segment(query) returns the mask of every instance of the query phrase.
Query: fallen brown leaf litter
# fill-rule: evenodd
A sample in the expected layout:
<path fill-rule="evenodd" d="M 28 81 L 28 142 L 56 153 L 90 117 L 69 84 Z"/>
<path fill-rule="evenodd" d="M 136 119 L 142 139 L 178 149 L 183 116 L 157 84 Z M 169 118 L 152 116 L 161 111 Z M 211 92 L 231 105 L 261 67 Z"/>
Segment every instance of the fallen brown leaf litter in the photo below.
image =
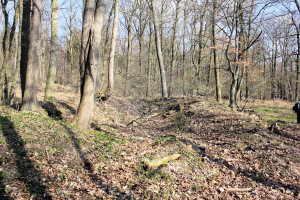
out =
<path fill-rule="evenodd" d="M 131 99 L 113 98 L 107 102 L 98 103 L 91 130 L 83 131 L 63 120 L 70 119 L 74 111 L 74 107 L 70 106 L 67 100 L 41 103 L 51 117 L 33 113 L 22 113 L 7 107 L 0 107 L 0 199 L 7 199 L 299 199 L 300 161 L 299 127 L 294 122 L 281 128 L 280 124 L 268 125 L 256 115 L 232 111 L 227 107 L 199 98 L 176 98 L 165 100 L 146 101 L 141 99 Z M 151 167 L 145 167 L 145 163 L 150 163 Z"/>

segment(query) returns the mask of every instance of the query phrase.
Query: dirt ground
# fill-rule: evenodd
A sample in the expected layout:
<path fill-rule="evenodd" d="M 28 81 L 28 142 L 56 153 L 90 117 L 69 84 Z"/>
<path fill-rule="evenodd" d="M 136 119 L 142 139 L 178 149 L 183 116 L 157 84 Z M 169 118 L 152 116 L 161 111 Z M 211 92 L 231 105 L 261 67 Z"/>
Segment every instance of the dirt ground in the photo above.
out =
<path fill-rule="evenodd" d="M 72 88 L 57 87 L 56 100 L 40 103 L 51 117 L 24 114 L 4 108 L 0 109 L 2 129 L 2 142 L 0 148 L 2 152 L 10 152 L 1 154 L 1 169 L 3 173 L 16 175 L 0 176 L 2 187 L 2 198 L 9 199 L 167 199 L 300 199 L 299 189 L 300 177 L 300 126 L 295 123 L 276 123 L 271 126 L 254 113 L 233 111 L 225 106 L 203 97 L 159 99 L 148 100 L 142 99 L 113 97 L 108 102 L 98 102 L 95 110 L 91 129 L 86 132 L 68 124 L 74 113 L 78 102 L 76 93 L 72 92 Z M 181 154 L 180 158 L 157 168 L 146 169 L 144 164 L 175 154 Z M 33 187 L 29 180 L 35 173 L 34 183 L 41 185 L 37 191 L 30 191 Z M 24 164 L 20 161 L 24 158 L 17 153 L 20 149 L 26 153 Z M 24 170 L 30 170 L 33 175 L 29 177 Z M 38 100 L 42 101 L 42 89 Z M 10 137 L 11 132 L 19 137 Z M 47 152 L 40 155 L 36 151 Z M 21 142 L 29 138 L 25 144 Z"/>

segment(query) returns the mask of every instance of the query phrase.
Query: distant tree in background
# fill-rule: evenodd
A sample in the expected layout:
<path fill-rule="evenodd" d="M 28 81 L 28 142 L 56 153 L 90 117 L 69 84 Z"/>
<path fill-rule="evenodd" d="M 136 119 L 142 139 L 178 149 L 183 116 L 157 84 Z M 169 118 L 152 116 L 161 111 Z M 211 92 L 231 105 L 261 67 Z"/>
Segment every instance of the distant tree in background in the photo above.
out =
<path fill-rule="evenodd" d="M 51 21 L 51 30 L 50 49 L 50 60 L 47 78 L 46 85 L 44 100 L 46 101 L 50 100 L 53 96 L 55 80 L 57 68 L 57 63 L 58 43 L 58 0 L 52 0 L 52 4 Z M 72 62 L 71 60 L 71 64 L 72 66 Z"/>

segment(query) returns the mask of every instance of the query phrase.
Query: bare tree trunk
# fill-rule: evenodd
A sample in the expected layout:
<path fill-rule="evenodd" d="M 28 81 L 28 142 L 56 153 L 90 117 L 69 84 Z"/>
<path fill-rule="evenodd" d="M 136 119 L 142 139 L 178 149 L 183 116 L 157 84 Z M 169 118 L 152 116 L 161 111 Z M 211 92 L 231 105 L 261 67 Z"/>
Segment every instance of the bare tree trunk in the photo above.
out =
<path fill-rule="evenodd" d="M 204 41 L 204 21 L 207 10 L 208 4 L 208 0 L 206 0 L 203 11 L 203 13 L 201 13 L 200 22 L 199 39 L 199 55 L 197 68 L 197 72 L 198 76 L 197 79 L 198 85 L 197 90 L 198 96 L 200 93 L 200 88 L 202 73 L 202 65 L 203 61 L 202 56 L 203 58 Z"/>
<path fill-rule="evenodd" d="M 52 99 L 54 90 L 55 81 L 57 66 L 57 61 L 58 41 L 58 0 L 52 0 L 52 5 L 51 24 L 51 31 L 50 50 L 51 48 L 50 56 L 50 60 L 47 78 L 44 101 L 48 101 Z"/>
<path fill-rule="evenodd" d="M 1 91 L 0 102 L 1 104 L 2 99 L 4 104 L 9 104 L 9 85 L 8 81 L 9 77 L 9 57 L 10 59 L 12 53 L 11 50 L 12 44 L 15 37 L 15 31 L 18 23 L 20 6 L 20 0 L 16 2 L 14 20 L 9 34 L 8 14 L 6 10 L 7 1 L 1 1 L 2 11 L 4 14 L 5 23 L 3 40 L 2 43 L 3 53 L 4 57 L 2 65 L 0 69 L 0 89 Z"/>
<path fill-rule="evenodd" d="M 16 45 L 15 60 L 15 68 L 13 76 L 11 81 L 9 85 L 9 91 L 8 102 L 10 103 L 14 97 L 15 87 L 18 77 L 20 70 L 20 60 L 21 42 L 20 44 L 21 38 L 21 33 L 22 23 L 21 25 L 22 18 L 21 11 L 22 1 L 18 1 L 19 5 L 17 12 L 18 12 L 19 20 L 19 31 L 17 36 L 16 34 L 15 41 Z"/>
<path fill-rule="evenodd" d="M 118 26 L 119 5 L 119 0 L 115 0 L 114 5 L 115 3 L 113 27 L 112 35 L 111 50 L 109 58 L 108 75 L 108 85 L 107 92 L 105 96 L 106 98 L 105 97 L 106 101 L 112 94 L 114 89 L 114 64 L 115 48 L 116 38 Z"/>
<path fill-rule="evenodd" d="M 4 58 L 2 70 L 3 70 L 4 78 L 2 75 L 0 78 L 2 81 L 0 81 L 1 82 L 4 80 L 4 87 L 2 91 L 3 91 L 4 95 L 4 102 L 7 106 L 10 102 L 9 97 L 9 86 L 10 84 L 9 79 L 12 78 L 8 76 L 10 76 L 9 63 L 9 58 L 11 57 L 12 53 L 11 49 L 15 35 L 16 30 L 20 14 L 20 3 L 22 3 L 21 0 L 18 1 L 14 3 L 16 3 L 15 9 L 15 13 L 13 23 L 10 32 L 9 36 L 6 41 Z M 6 27 L 7 29 L 9 28 L 7 27 Z M 17 42 L 16 45 L 18 45 Z"/>
<path fill-rule="evenodd" d="M 72 0 L 70 0 L 70 8 L 69 25 L 69 53 L 70 59 L 71 75 L 71 85 L 75 84 L 74 83 L 74 60 L 73 55 L 74 57 L 73 52 L 73 19 L 72 21 L 73 15 L 73 7 Z"/>
<path fill-rule="evenodd" d="M 215 72 L 215 76 L 216 94 L 216 99 L 218 103 L 221 103 L 222 101 L 221 91 L 220 76 L 220 69 L 218 65 L 217 56 L 216 38 L 215 27 L 215 21 L 217 9 L 216 8 L 216 0 L 213 0 L 213 5 L 212 22 L 212 37 L 213 57 L 213 61 Z"/>
<path fill-rule="evenodd" d="M 160 36 L 158 28 L 159 28 L 155 4 L 156 6 L 155 0 L 151 0 L 151 7 L 154 26 L 155 38 L 156 47 L 157 51 L 157 55 L 160 69 L 161 78 L 162 96 L 163 98 L 167 98 L 167 87 L 166 80 L 165 69 L 163 60 L 163 56 L 162 54 Z"/>
<path fill-rule="evenodd" d="M 0 104 L 3 103 L 4 105 L 5 101 L 4 92 L 5 76 L 6 72 L 6 68 L 8 61 L 8 53 L 9 55 L 8 47 L 9 49 L 7 42 L 8 44 L 9 36 L 8 38 L 9 28 L 9 16 L 7 10 L 6 12 L 6 8 L 8 1 L 9 0 L 2 0 L 1 3 L 2 12 L 4 17 L 4 30 L 2 42 L 2 49 L 4 58 L 3 61 L 2 65 L 0 69 Z"/>
<path fill-rule="evenodd" d="M 149 97 L 150 95 L 151 82 L 151 78 L 152 62 L 153 64 L 152 60 L 153 54 L 152 55 L 153 47 L 152 43 L 153 41 L 153 32 L 151 19 L 149 23 L 150 36 L 149 40 L 148 57 L 148 62 L 147 79 L 147 86 L 146 97 Z"/>
<path fill-rule="evenodd" d="M 168 94 L 170 98 L 173 94 L 173 71 L 176 64 L 176 53 L 177 49 L 176 48 L 178 27 L 178 20 L 180 5 L 180 1 L 182 0 L 177 0 L 176 3 L 175 19 L 174 24 L 173 32 L 172 45 L 171 65 L 170 69 L 170 73 L 169 92 Z"/>
<path fill-rule="evenodd" d="M 29 40 L 30 20 L 31 4 L 32 0 L 27 0 L 29 1 L 23 1 L 23 11 L 22 26 L 21 33 L 22 31 L 21 38 L 21 53 L 20 70 L 21 88 L 22 96 L 22 100 L 24 97 L 25 86 L 26 80 L 26 74 L 28 62 L 28 56 Z"/>
<path fill-rule="evenodd" d="M 88 26 L 89 30 L 85 30 L 91 34 L 83 35 L 89 38 L 82 38 L 82 40 L 89 42 L 89 45 L 83 44 L 88 47 L 88 49 L 82 48 L 83 52 L 87 50 L 87 58 L 86 62 L 82 63 L 84 67 L 83 73 L 82 86 L 82 91 L 77 113 L 75 116 L 74 121 L 79 127 L 86 129 L 88 128 L 91 121 L 93 111 L 95 103 L 95 96 L 98 84 L 98 75 L 100 63 L 100 50 L 101 34 L 104 17 L 105 14 L 106 2 L 105 0 L 97 0 L 96 5 L 90 2 L 94 0 L 87 0 L 86 2 L 85 12 L 83 12 L 89 16 L 85 16 L 85 23 L 91 23 L 91 26 Z M 88 15 L 90 14 L 86 9 L 91 9 L 90 11 L 94 13 L 93 15 Z M 83 28 L 87 26 L 87 24 L 83 24 Z"/>
<path fill-rule="evenodd" d="M 92 36 L 90 35 L 92 34 L 91 29 L 93 23 L 92 23 L 95 12 L 95 7 L 96 1 L 88 0 L 86 0 L 84 6 L 83 18 L 82 27 L 81 46 L 80 57 L 79 63 L 80 69 L 80 96 L 82 96 L 82 94 L 84 87 L 84 79 L 86 68 L 86 63 L 88 63 L 88 55 L 90 46 L 89 46 L 91 42 L 90 41 Z"/>
<path fill-rule="evenodd" d="M 134 1 L 133 10 L 131 14 L 130 19 L 128 26 L 128 44 L 127 49 L 128 47 L 127 56 L 127 61 L 126 76 L 125 83 L 124 94 L 125 98 L 128 94 L 128 87 L 129 73 L 132 66 L 132 33 L 132 27 L 134 16 L 137 6 L 138 0 L 136 0 Z"/>
<path fill-rule="evenodd" d="M 210 65 L 208 67 L 207 78 L 206 83 L 206 87 L 205 94 L 207 97 L 208 98 L 210 94 L 210 90 L 209 86 L 210 84 L 211 70 L 212 66 L 214 66 L 213 51 L 212 49 L 210 52 Z"/>
<path fill-rule="evenodd" d="M 26 73 L 20 75 L 25 77 L 25 86 L 23 93 L 24 95 L 22 99 L 23 104 L 21 110 L 24 111 L 38 111 L 39 107 L 37 99 L 37 94 L 38 72 L 40 63 L 39 61 L 40 57 L 41 41 L 41 32 L 42 4 L 42 0 L 32 0 L 32 10 L 30 22 L 29 40 L 28 49 L 28 58 L 27 56 L 28 61 L 26 66 L 21 65 L 21 73 L 25 71 Z"/>
<path fill-rule="evenodd" d="M 105 39 L 103 48 L 101 58 L 101 65 L 99 75 L 100 73 L 99 82 L 99 90 L 103 89 L 104 85 L 105 69 L 107 65 L 107 60 L 106 56 L 108 49 L 109 45 L 108 44 L 110 36 L 110 26 L 112 17 L 114 10 L 114 3 L 110 11 L 109 15 L 105 32 Z"/>
<path fill-rule="evenodd" d="M 161 5 L 160 21 L 159 27 L 160 33 L 160 37 L 162 52 L 164 52 L 164 40 L 163 36 L 164 26 L 164 20 L 163 22 L 165 11 L 165 6 L 167 1 L 166 0 L 162 0 Z"/>
<path fill-rule="evenodd" d="M 299 25 L 297 32 L 297 47 L 298 45 L 297 52 L 297 71 L 296 86 L 295 97 L 295 101 L 298 101 L 300 97 L 299 96 L 299 92 L 300 76 L 300 22 Z"/>
<path fill-rule="evenodd" d="M 186 33 L 187 17 L 187 13 L 186 6 L 185 4 L 184 13 L 184 22 L 183 27 L 184 25 L 183 30 L 183 39 L 182 60 L 182 64 L 183 64 L 182 69 L 183 71 L 182 76 L 182 80 L 183 86 L 182 84 L 183 98 L 186 94 L 186 90 L 185 77 L 186 76 L 185 71 L 185 67 L 186 55 L 185 38 Z"/>

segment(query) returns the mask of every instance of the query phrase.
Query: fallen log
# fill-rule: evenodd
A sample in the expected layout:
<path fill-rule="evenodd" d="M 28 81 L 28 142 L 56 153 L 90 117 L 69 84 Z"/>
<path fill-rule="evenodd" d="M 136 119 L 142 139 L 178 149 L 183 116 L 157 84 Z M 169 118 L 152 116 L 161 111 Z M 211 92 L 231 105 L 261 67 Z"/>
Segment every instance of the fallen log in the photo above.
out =
<path fill-rule="evenodd" d="M 166 157 L 162 158 L 162 159 L 149 162 L 145 161 L 144 163 L 144 167 L 145 169 L 149 169 L 158 167 L 162 165 L 164 165 L 173 160 L 176 160 L 180 158 L 181 156 L 181 154 L 176 154 Z"/>
<path fill-rule="evenodd" d="M 253 190 L 253 188 L 227 188 L 224 190 L 231 192 L 249 192 Z"/>

